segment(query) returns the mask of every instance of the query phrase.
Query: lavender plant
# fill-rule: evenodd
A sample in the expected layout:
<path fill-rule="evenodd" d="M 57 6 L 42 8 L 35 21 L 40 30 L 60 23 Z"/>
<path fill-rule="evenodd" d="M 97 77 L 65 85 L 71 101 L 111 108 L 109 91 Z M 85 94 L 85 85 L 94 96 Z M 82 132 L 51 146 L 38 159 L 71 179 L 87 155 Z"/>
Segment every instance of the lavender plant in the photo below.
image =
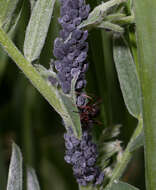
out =
<path fill-rule="evenodd" d="M 125 189 L 132 190 L 139 189 L 129 184 L 124 182 L 122 177 L 135 151 L 145 143 L 145 166 L 147 190 L 153 190 L 156 188 L 155 179 L 155 132 L 154 128 L 155 120 L 155 95 L 154 84 L 155 78 L 154 55 L 155 29 L 154 25 L 156 18 L 151 10 L 156 6 L 154 0 L 149 3 L 147 0 L 137 2 L 130 0 L 110 0 L 106 2 L 97 1 L 93 1 L 78 0 L 30 0 L 29 9 L 31 15 L 26 30 L 20 33 L 25 35 L 23 49 L 23 53 L 17 47 L 13 41 L 14 34 L 16 37 L 16 29 L 23 29 L 17 25 L 23 25 L 21 21 L 26 10 L 27 1 L 11 0 L 7 1 L 3 0 L 0 3 L 0 43 L 2 47 L 8 54 L 34 86 L 49 103 L 59 115 L 65 128 L 64 139 L 65 151 L 62 151 L 62 156 L 66 162 L 72 166 L 73 174 L 80 190 L 120 190 Z M 34 104 L 37 96 L 30 88 L 26 88 L 26 97 L 24 105 L 19 113 L 24 111 L 24 123 L 23 128 L 24 134 L 22 150 L 26 165 L 28 164 L 27 170 L 22 169 L 23 162 L 22 155 L 18 146 L 13 143 L 7 186 L 7 190 L 28 189 L 37 190 L 41 189 L 32 165 L 36 169 L 41 180 L 41 188 L 46 189 L 50 189 L 55 182 L 55 176 L 51 177 L 51 170 L 55 170 L 48 156 L 53 149 L 48 138 L 37 137 L 41 143 L 39 146 L 42 153 L 38 156 L 39 162 L 36 164 L 40 167 L 35 167 L 33 150 L 34 145 L 32 136 L 41 134 L 41 130 L 47 130 L 42 128 L 32 127 L 35 132 L 31 131 L 31 108 L 39 106 Z M 133 132 L 127 144 L 120 137 L 120 131 L 123 132 L 124 127 L 132 127 L 126 119 L 128 116 L 134 123 Z M 99 105 L 88 95 L 88 91 L 100 92 L 101 104 Z M 48 50 L 48 59 L 51 59 L 49 69 L 42 65 L 43 61 L 48 65 L 49 61 L 44 58 Z M 39 109 L 36 113 L 36 125 L 40 126 Z M 0 52 L 0 61 L 4 60 L 8 60 L 6 55 L 1 56 L 2 49 Z M 57 143 L 62 139 L 62 134 L 55 138 Z M 113 105 L 112 96 L 120 97 L 120 99 L 114 98 L 117 102 Z M 0 67 L 0 80 L 5 69 Z M 7 183 L 3 182 L 0 186 L 0 189 L 4 189 Z M 146 17 L 149 18 L 147 27 L 145 27 Z M 56 181 L 55 189 L 61 189 Z M 64 184 L 63 189 L 71 189 Z M 56 31 L 51 23 L 58 27 Z M 0 181 L 4 181 L 3 175 L 1 175 Z M 24 88 L 24 82 L 19 88 Z M 63 176 L 64 169 L 60 168 Z M 47 49 L 45 48 L 50 41 L 50 44 Z M 118 123 L 124 124 L 122 128 Z M 142 14 L 145 19 L 140 19 Z M 53 121 L 53 126 L 58 125 Z M 60 153 L 57 159 L 61 159 Z M 45 121 L 43 126 L 47 127 Z M 0 168 L 2 162 L 0 157 Z M 0 152 L 1 150 L 1 140 L 0 142 Z M 135 35 L 137 30 L 137 39 Z M 85 75 L 88 70 L 88 76 Z M 150 59 L 152 63 L 148 63 Z"/>

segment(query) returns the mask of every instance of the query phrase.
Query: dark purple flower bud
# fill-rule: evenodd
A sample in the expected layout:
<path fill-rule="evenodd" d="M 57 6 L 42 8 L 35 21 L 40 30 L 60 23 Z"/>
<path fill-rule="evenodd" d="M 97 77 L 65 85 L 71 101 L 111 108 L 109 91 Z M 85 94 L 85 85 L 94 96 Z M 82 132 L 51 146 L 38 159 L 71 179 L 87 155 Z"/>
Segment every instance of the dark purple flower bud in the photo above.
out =
<path fill-rule="evenodd" d="M 79 7 L 82 7 L 84 4 L 84 0 L 79 0 Z"/>
<path fill-rule="evenodd" d="M 94 166 L 94 165 L 96 162 L 96 158 L 92 158 L 92 157 L 87 160 L 87 165 L 90 166 Z"/>
<path fill-rule="evenodd" d="M 84 150 L 88 149 L 87 144 L 88 143 L 84 140 L 82 140 L 80 146 L 82 150 Z"/>
<path fill-rule="evenodd" d="M 91 148 L 87 149 L 86 150 L 84 153 L 85 158 L 88 159 L 92 156 L 92 153 L 90 149 Z"/>
<path fill-rule="evenodd" d="M 79 11 L 79 15 L 82 19 L 86 19 L 88 16 L 90 10 L 90 6 L 88 5 L 86 6 L 82 6 L 80 10 Z"/>
<path fill-rule="evenodd" d="M 74 9 L 78 9 L 79 7 L 79 1 L 78 0 L 76 1 L 72 1 L 72 8 Z"/>
<path fill-rule="evenodd" d="M 64 56 L 65 55 L 62 49 L 58 48 L 55 48 L 53 52 L 55 57 L 59 58 L 57 59 L 62 59 Z"/>
<path fill-rule="evenodd" d="M 102 171 L 100 174 L 96 179 L 95 185 L 99 185 L 102 184 L 102 183 L 104 179 L 104 173 Z"/>
<path fill-rule="evenodd" d="M 87 182 L 83 179 L 77 179 L 77 181 L 80 185 L 85 186 L 87 185 Z"/>
<path fill-rule="evenodd" d="M 71 155 L 73 155 L 75 151 L 74 148 L 72 149 L 67 149 L 65 153 L 67 153 L 65 154 L 71 157 L 73 156 Z"/>
<path fill-rule="evenodd" d="M 88 31 L 86 31 L 88 30 L 84 31 L 83 35 L 80 41 L 81 43 L 87 40 L 88 36 Z"/>
<path fill-rule="evenodd" d="M 64 158 L 65 161 L 70 164 L 71 163 L 71 159 L 70 156 L 66 155 Z"/>
<path fill-rule="evenodd" d="M 78 163 L 78 159 L 79 161 L 82 154 L 82 152 L 76 151 L 75 152 L 72 157 L 71 160 L 72 163 L 75 164 L 76 164 L 77 161 Z"/>
<path fill-rule="evenodd" d="M 60 31 L 60 35 L 64 41 L 67 37 L 68 37 L 69 33 L 63 29 L 63 30 Z"/>
<path fill-rule="evenodd" d="M 82 140 L 86 141 L 86 142 L 90 141 L 89 142 L 92 140 L 91 135 L 89 135 L 88 131 L 84 131 L 83 133 Z M 88 144 L 88 143 L 87 142 L 87 144 Z"/>
<path fill-rule="evenodd" d="M 74 30 L 72 34 L 72 38 L 77 39 L 75 40 L 79 40 L 81 38 L 83 31 L 78 29 Z"/>
<path fill-rule="evenodd" d="M 80 140 L 78 139 L 74 136 L 71 137 L 71 142 L 72 142 L 74 146 L 78 146 L 80 144 Z"/>
<path fill-rule="evenodd" d="M 52 85 L 57 85 L 58 83 L 57 79 L 51 76 L 50 77 L 49 75 L 48 80 Z"/>
<path fill-rule="evenodd" d="M 54 42 L 55 49 L 56 48 L 58 48 L 62 46 L 63 44 L 62 40 L 60 39 L 62 38 L 56 38 Z"/>
<path fill-rule="evenodd" d="M 86 72 L 88 70 L 88 66 L 89 66 L 87 62 L 86 64 L 84 64 L 82 68 L 82 72 Z"/>
<path fill-rule="evenodd" d="M 69 93 L 69 92 L 71 88 L 71 86 L 69 82 L 62 82 L 61 85 L 62 89 L 65 94 Z"/>
<path fill-rule="evenodd" d="M 65 22 L 69 22 L 70 20 L 70 18 L 67 14 L 65 15 L 61 18 L 58 19 L 59 23 L 62 24 Z"/>
<path fill-rule="evenodd" d="M 77 58 L 76 60 L 80 63 L 81 63 L 86 59 L 87 55 L 87 53 L 85 52 L 81 52 L 81 53 Z"/>
<path fill-rule="evenodd" d="M 67 149 L 72 149 L 73 147 L 73 146 L 72 142 L 68 141 L 67 142 L 66 140 L 65 145 Z"/>
<path fill-rule="evenodd" d="M 76 59 L 73 63 L 73 67 L 78 67 L 79 65 L 79 63 Z"/>
<path fill-rule="evenodd" d="M 78 107 L 80 107 L 86 105 L 86 101 L 87 101 L 86 97 L 85 97 L 82 95 L 81 95 L 77 97 L 77 102 L 76 102 Z"/>
<path fill-rule="evenodd" d="M 79 80 L 78 82 L 77 80 L 76 87 L 77 91 L 78 90 L 83 88 L 84 86 L 85 88 L 86 82 L 85 80 Z"/>
<path fill-rule="evenodd" d="M 56 61 L 54 62 L 55 68 L 57 71 L 61 71 L 62 69 L 62 65 L 61 61 Z"/>
<path fill-rule="evenodd" d="M 88 175 L 90 176 L 85 176 L 85 178 L 84 179 L 88 182 L 90 182 L 94 180 L 95 176 L 93 175 Z"/>
<path fill-rule="evenodd" d="M 59 72 L 58 75 L 59 80 L 61 81 L 65 81 L 66 80 L 66 76 L 63 74 L 65 73 Z"/>
<path fill-rule="evenodd" d="M 78 76 L 79 72 L 80 74 L 80 69 L 78 68 L 75 68 L 71 69 L 71 74 L 74 78 L 74 76 Z"/>
<path fill-rule="evenodd" d="M 73 24 L 76 26 L 80 25 L 81 21 L 81 19 L 82 18 L 78 17 L 73 20 Z"/>
<path fill-rule="evenodd" d="M 72 18 L 73 21 L 77 16 L 78 18 L 79 13 L 80 12 L 76 9 L 72 9 L 68 14 L 70 18 Z"/>
<path fill-rule="evenodd" d="M 79 176 L 83 176 L 85 172 L 84 168 L 83 168 L 78 165 L 73 165 L 73 169 L 74 175 L 78 177 Z"/>
<path fill-rule="evenodd" d="M 83 168 L 85 168 L 87 164 L 86 165 L 86 161 L 83 157 L 80 161 L 82 169 Z"/>

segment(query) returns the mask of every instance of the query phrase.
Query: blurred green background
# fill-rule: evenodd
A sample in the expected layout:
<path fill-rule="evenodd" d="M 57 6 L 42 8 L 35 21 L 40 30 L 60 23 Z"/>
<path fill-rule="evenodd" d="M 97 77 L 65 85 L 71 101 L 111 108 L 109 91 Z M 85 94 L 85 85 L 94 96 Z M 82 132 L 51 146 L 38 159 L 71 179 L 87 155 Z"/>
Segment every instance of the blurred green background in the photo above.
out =
<path fill-rule="evenodd" d="M 64 162 L 64 145 L 63 134 L 65 130 L 62 124 L 61 118 L 55 113 L 53 109 L 33 87 L 23 74 L 0 47 L 0 189 L 5 189 L 10 158 L 11 150 L 11 143 L 13 139 L 20 147 L 22 151 L 25 165 L 30 165 L 35 168 L 41 185 L 41 189 L 46 190 L 74 190 L 78 189 L 77 185 L 73 176 L 71 167 Z M 94 29 L 89 32 L 89 53 L 88 58 L 90 66 L 87 76 L 87 93 L 92 96 L 102 100 L 101 106 L 101 114 L 98 120 L 103 124 L 99 126 L 95 126 L 96 130 L 100 131 L 106 127 L 110 127 L 117 124 L 122 124 L 120 139 L 124 142 L 122 144 L 124 148 L 136 126 L 137 122 L 128 112 L 125 106 L 122 96 L 115 68 L 113 63 L 111 34 L 102 30 L 96 30 Z M 143 150 L 141 149 L 136 152 L 123 177 L 123 180 L 135 185 L 142 190 L 144 189 L 144 185 Z M 46 41 L 42 53 L 38 62 L 48 68 L 49 66 L 50 59 L 54 58 L 52 53 L 54 40 L 59 34 L 59 27 L 57 20 L 59 16 L 59 1 L 55 5 L 54 12 Z M 30 6 L 28 1 L 26 0 L 23 9 L 21 17 L 14 33 L 12 36 L 13 40 L 19 49 L 22 51 L 26 27 L 28 23 L 30 15 Z M 88 0 L 92 8 L 101 1 L 96 1 Z"/>

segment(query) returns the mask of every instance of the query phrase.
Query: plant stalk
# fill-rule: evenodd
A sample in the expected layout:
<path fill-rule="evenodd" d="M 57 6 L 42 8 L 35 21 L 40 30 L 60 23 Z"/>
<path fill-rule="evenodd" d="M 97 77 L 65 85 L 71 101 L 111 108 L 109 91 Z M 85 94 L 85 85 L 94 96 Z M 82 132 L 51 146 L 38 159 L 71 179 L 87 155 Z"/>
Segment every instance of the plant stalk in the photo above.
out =
<path fill-rule="evenodd" d="M 156 190 L 156 16 L 155 12 L 156 8 L 156 0 L 134 0 L 134 11 L 136 23 L 137 35 L 137 46 L 138 50 L 139 68 L 139 73 L 141 82 L 142 94 L 143 120 L 144 124 L 145 144 L 145 163 L 146 185 L 146 190 Z"/>

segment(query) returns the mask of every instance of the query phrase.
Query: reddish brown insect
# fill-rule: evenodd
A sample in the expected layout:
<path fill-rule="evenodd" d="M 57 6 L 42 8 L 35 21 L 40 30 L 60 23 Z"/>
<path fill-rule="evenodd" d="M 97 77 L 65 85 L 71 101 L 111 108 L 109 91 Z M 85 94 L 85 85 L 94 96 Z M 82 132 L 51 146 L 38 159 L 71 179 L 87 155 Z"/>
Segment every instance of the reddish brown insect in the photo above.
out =
<path fill-rule="evenodd" d="M 98 124 L 100 123 L 94 119 L 97 117 L 97 116 L 100 110 L 99 107 L 99 103 L 100 105 L 101 100 L 98 101 L 94 103 L 93 102 L 91 99 L 85 106 L 81 106 L 79 107 L 80 119 L 83 127 L 88 127 L 95 123 L 99 123 Z"/>

